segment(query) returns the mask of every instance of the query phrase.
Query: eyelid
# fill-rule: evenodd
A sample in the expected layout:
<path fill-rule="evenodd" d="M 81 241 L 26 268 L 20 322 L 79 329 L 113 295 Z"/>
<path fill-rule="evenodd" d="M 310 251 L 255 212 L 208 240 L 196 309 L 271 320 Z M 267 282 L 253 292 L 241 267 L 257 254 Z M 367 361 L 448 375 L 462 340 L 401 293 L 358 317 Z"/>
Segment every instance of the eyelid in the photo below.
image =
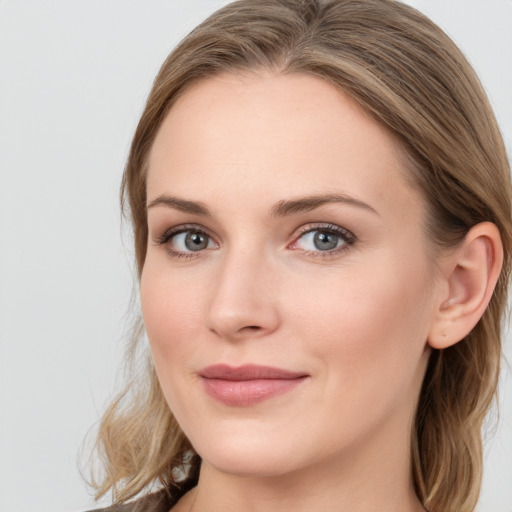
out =
<path fill-rule="evenodd" d="M 301 227 L 293 236 L 293 240 L 287 247 L 293 250 L 297 250 L 301 251 L 305 254 L 324 257 L 340 253 L 352 246 L 357 240 L 356 236 L 349 230 L 341 226 L 329 223 L 310 223 Z M 329 250 L 324 251 L 318 250 L 306 250 L 299 247 L 295 247 L 296 243 L 305 235 L 314 231 L 327 232 L 339 236 L 344 243 L 339 247 Z"/>
<path fill-rule="evenodd" d="M 344 235 L 348 238 L 355 238 L 352 232 L 345 228 L 336 224 L 330 223 L 317 222 L 313 222 L 302 226 L 298 229 L 298 236 L 302 235 L 309 232 L 318 230 L 319 231 L 327 231 L 335 233 L 340 233 Z"/>
<path fill-rule="evenodd" d="M 156 246 L 164 246 L 169 256 L 177 260 L 197 259 L 203 257 L 206 251 L 211 251 L 213 248 L 206 248 L 196 251 L 184 251 L 173 248 L 169 242 L 176 236 L 183 233 L 192 232 L 198 233 L 208 237 L 210 241 L 216 245 L 215 249 L 219 248 L 220 244 L 216 241 L 215 237 L 210 234 L 209 230 L 198 224 L 181 224 L 172 227 L 166 230 L 159 236 L 155 237 L 154 242 Z"/>
<path fill-rule="evenodd" d="M 162 245 L 169 241 L 172 237 L 178 234 L 190 231 L 192 231 L 203 234 L 207 236 L 211 239 L 218 245 L 219 245 L 214 236 L 207 229 L 202 226 L 198 224 L 180 224 L 167 229 L 160 235 L 158 235 L 154 238 L 154 242 L 158 245 Z"/>

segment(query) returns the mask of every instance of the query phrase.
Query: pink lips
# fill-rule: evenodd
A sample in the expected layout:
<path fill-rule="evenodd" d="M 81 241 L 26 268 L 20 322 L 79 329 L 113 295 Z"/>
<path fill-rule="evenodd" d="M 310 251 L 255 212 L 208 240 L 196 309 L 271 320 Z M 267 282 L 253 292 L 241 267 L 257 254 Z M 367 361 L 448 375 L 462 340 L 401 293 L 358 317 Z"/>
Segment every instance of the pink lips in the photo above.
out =
<path fill-rule="evenodd" d="M 306 379 L 308 375 L 303 373 L 293 372 L 277 368 L 254 365 L 246 365 L 238 367 L 232 367 L 222 364 L 207 367 L 199 372 L 205 387 L 206 392 L 215 399 L 229 406 L 249 406 L 291 390 Z"/>

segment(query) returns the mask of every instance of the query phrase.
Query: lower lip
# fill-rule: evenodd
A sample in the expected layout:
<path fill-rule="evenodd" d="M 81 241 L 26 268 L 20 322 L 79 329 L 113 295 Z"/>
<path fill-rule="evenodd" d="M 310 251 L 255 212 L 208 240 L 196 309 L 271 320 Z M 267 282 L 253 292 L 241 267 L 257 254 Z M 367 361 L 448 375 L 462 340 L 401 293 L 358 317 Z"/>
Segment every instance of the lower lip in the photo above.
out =
<path fill-rule="evenodd" d="M 250 406 L 292 390 L 305 380 L 306 376 L 292 379 L 259 379 L 239 381 L 203 378 L 205 389 L 210 396 L 226 405 L 242 407 Z"/>

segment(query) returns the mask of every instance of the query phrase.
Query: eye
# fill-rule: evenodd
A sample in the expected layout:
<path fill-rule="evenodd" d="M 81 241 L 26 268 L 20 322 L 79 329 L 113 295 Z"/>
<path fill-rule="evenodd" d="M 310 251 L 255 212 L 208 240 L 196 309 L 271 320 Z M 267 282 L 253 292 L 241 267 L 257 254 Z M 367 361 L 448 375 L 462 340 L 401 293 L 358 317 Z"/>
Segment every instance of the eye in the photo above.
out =
<path fill-rule="evenodd" d="M 193 253 L 198 253 L 205 250 L 218 248 L 218 246 L 209 235 L 202 230 L 196 227 L 180 226 L 167 231 L 158 239 L 157 243 L 161 245 L 166 245 L 171 256 L 189 256 Z"/>
<path fill-rule="evenodd" d="M 302 231 L 290 247 L 292 249 L 298 249 L 302 250 L 306 253 L 325 253 L 329 254 L 336 253 L 346 249 L 356 241 L 354 235 L 345 229 L 334 225 L 326 226 L 305 226 Z"/>
<path fill-rule="evenodd" d="M 212 242 L 210 238 L 206 234 L 199 232 L 190 231 L 186 231 L 175 235 L 171 238 L 172 244 L 175 249 L 182 252 L 191 251 L 195 252 L 203 250 L 212 246 Z"/>

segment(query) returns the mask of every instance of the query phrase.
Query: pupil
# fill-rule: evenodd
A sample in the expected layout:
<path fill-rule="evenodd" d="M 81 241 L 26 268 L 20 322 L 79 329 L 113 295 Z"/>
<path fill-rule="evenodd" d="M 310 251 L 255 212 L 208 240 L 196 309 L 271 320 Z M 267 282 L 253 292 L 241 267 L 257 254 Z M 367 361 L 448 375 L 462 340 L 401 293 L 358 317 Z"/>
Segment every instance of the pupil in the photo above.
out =
<path fill-rule="evenodd" d="M 207 237 L 199 233 L 188 233 L 185 238 L 185 244 L 187 248 L 192 251 L 198 251 L 206 248 L 208 242 Z"/>
<path fill-rule="evenodd" d="M 322 250 L 330 250 L 336 248 L 338 240 L 338 236 L 331 233 L 319 232 L 315 234 L 314 240 L 314 244 L 317 249 Z"/>

